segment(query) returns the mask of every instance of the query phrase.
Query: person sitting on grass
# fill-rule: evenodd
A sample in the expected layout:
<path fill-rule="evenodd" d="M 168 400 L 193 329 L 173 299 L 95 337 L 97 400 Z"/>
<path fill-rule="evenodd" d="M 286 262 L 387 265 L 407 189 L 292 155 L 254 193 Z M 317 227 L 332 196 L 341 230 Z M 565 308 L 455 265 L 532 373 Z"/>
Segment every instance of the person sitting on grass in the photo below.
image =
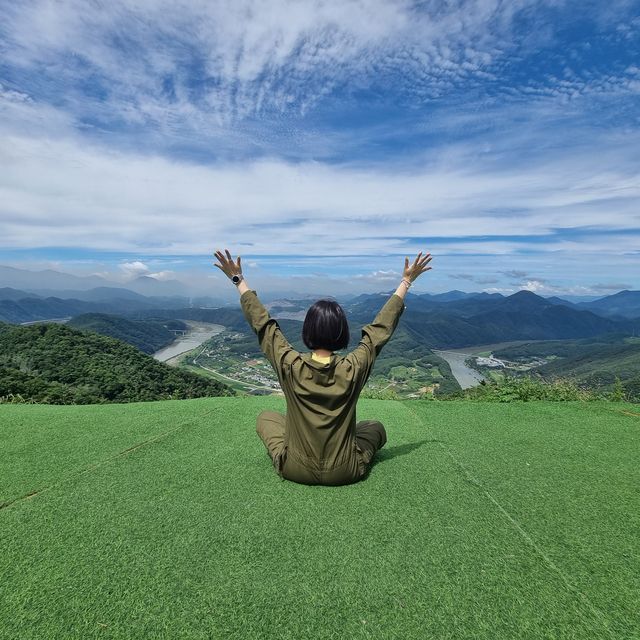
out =
<path fill-rule="evenodd" d="M 404 301 L 405 295 L 412 282 L 430 268 L 431 255 L 419 253 L 411 265 L 406 257 L 402 280 L 373 321 L 362 329 L 362 337 L 357 347 L 342 357 L 334 352 L 347 348 L 349 341 L 349 329 L 345 312 L 337 302 L 324 299 L 316 301 L 307 311 L 302 330 L 303 342 L 312 352 L 302 354 L 293 348 L 243 276 L 240 255 L 235 262 L 229 251 L 225 249 L 226 256 L 219 250 L 214 253 L 220 264 L 214 263 L 237 286 L 244 315 L 259 341 L 260 347 L 275 371 L 285 396 L 287 408 L 286 415 L 266 410 L 258 414 L 256 430 L 266 447 L 275 469 L 281 478 L 308 485 L 342 485 L 356 482 L 365 476 L 376 451 L 386 444 L 386 432 L 381 422 L 372 420 L 356 422 L 356 404 L 361 391 L 369 377 L 376 358 L 391 337 L 405 308 Z"/>

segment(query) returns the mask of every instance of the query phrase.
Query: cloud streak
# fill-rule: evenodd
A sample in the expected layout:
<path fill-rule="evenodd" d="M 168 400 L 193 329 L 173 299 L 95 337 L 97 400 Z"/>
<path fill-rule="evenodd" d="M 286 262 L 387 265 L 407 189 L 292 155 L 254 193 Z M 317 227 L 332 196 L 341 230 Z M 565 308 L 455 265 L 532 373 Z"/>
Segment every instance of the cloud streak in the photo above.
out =
<path fill-rule="evenodd" d="M 383 248 L 401 253 L 417 246 L 404 238 L 446 239 L 450 251 L 469 251 L 486 244 L 485 251 L 509 253 L 529 244 L 532 236 L 549 236 L 546 250 L 571 249 L 574 239 L 553 236 L 556 230 L 639 230 L 637 204 L 640 197 L 640 175 L 623 161 L 616 171 L 600 158 L 581 158 L 566 154 L 542 165 L 536 164 L 517 170 L 486 171 L 451 164 L 407 171 L 331 166 L 314 163 L 290 163 L 277 159 L 219 166 L 200 166 L 159 157 L 142 156 L 89 147 L 79 141 L 36 139 L 6 135 L 0 158 L 5 168 L 2 179 L 0 209 L 5 229 L 0 245 L 7 247 L 50 246 L 77 246 L 144 253 L 205 254 L 215 239 L 237 242 L 251 240 L 253 254 L 305 253 L 311 237 L 322 242 L 326 254 L 370 254 Z M 599 249 L 604 252 L 633 249 L 638 238 L 624 237 Z M 619 146 L 618 157 L 632 156 L 636 150 Z M 484 244 L 477 236 L 491 236 Z"/>

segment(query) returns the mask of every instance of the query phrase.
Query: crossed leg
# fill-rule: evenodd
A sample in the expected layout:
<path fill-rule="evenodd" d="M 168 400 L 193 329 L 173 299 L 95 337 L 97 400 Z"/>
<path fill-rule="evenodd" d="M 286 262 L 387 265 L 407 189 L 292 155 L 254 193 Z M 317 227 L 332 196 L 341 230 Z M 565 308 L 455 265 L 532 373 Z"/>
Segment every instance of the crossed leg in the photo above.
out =
<path fill-rule="evenodd" d="M 280 473 L 281 457 L 284 447 L 285 416 L 275 411 L 264 410 L 257 417 L 256 431 L 264 444 L 277 472 Z M 366 467 L 370 464 L 376 452 L 384 446 L 387 441 L 386 432 L 381 422 L 373 420 L 366 420 L 356 423 L 356 444 L 362 460 Z"/>
<path fill-rule="evenodd" d="M 357 447 L 361 454 L 362 458 L 366 465 L 370 464 L 377 450 L 381 449 L 387 441 L 386 432 L 381 422 L 372 420 L 361 421 L 356 424 L 356 439 Z"/>
<path fill-rule="evenodd" d="M 265 445 L 268 453 L 275 465 L 278 459 L 278 456 L 283 452 L 284 444 L 285 416 L 277 412 L 265 410 L 258 415 L 257 420 L 256 432 L 259 436 Z"/>

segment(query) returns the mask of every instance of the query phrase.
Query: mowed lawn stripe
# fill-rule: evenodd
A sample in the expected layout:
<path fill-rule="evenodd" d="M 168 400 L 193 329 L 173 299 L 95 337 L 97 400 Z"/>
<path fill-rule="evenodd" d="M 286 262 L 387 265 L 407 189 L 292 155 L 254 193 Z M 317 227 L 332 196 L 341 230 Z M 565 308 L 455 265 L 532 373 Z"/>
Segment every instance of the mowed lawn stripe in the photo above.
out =
<path fill-rule="evenodd" d="M 640 418 L 629 414 L 628 405 L 602 402 L 568 403 L 535 402 L 502 404 L 478 403 L 465 407 L 460 403 L 414 403 L 406 404 L 437 432 L 453 455 L 519 524 L 574 586 L 608 619 L 615 636 L 621 638 L 640 638 L 640 573 L 638 562 L 640 546 Z"/>
<path fill-rule="evenodd" d="M 73 479 L 31 499 L 19 501 L 0 511 L 0 565 L 2 625 L 0 637 L 41 638 L 77 637 L 144 638 L 488 638 L 607 638 L 606 625 L 558 576 L 468 481 L 446 453 L 431 423 L 398 402 L 366 401 L 361 404 L 358 419 L 379 418 L 385 423 L 390 440 L 366 481 L 345 487 L 309 487 L 279 480 L 255 431 L 255 418 L 263 407 L 284 408 L 280 399 L 252 398 L 242 403 L 227 398 L 206 400 L 218 413 Z M 435 417 L 446 432 L 447 412 Z M 129 408 L 134 414 L 149 407 L 140 405 Z M 184 405 L 185 415 L 197 406 L 189 402 Z"/>

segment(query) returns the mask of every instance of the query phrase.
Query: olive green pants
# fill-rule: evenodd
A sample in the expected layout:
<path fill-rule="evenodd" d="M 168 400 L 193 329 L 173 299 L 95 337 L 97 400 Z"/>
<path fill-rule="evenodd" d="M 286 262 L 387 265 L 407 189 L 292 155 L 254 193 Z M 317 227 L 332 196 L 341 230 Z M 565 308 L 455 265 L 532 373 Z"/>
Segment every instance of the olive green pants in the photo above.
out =
<path fill-rule="evenodd" d="M 304 484 L 340 485 L 353 483 L 364 477 L 376 451 L 383 447 L 387 440 L 386 432 L 381 422 L 372 420 L 359 421 L 356 425 L 356 446 L 353 457 L 338 468 L 326 471 L 312 469 L 300 462 L 292 452 L 285 450 L 285 416 L 277 412 L 264 410 L 258 415 L 256 431 L 263 442 L 277 472 L 281 477 Z"/>

